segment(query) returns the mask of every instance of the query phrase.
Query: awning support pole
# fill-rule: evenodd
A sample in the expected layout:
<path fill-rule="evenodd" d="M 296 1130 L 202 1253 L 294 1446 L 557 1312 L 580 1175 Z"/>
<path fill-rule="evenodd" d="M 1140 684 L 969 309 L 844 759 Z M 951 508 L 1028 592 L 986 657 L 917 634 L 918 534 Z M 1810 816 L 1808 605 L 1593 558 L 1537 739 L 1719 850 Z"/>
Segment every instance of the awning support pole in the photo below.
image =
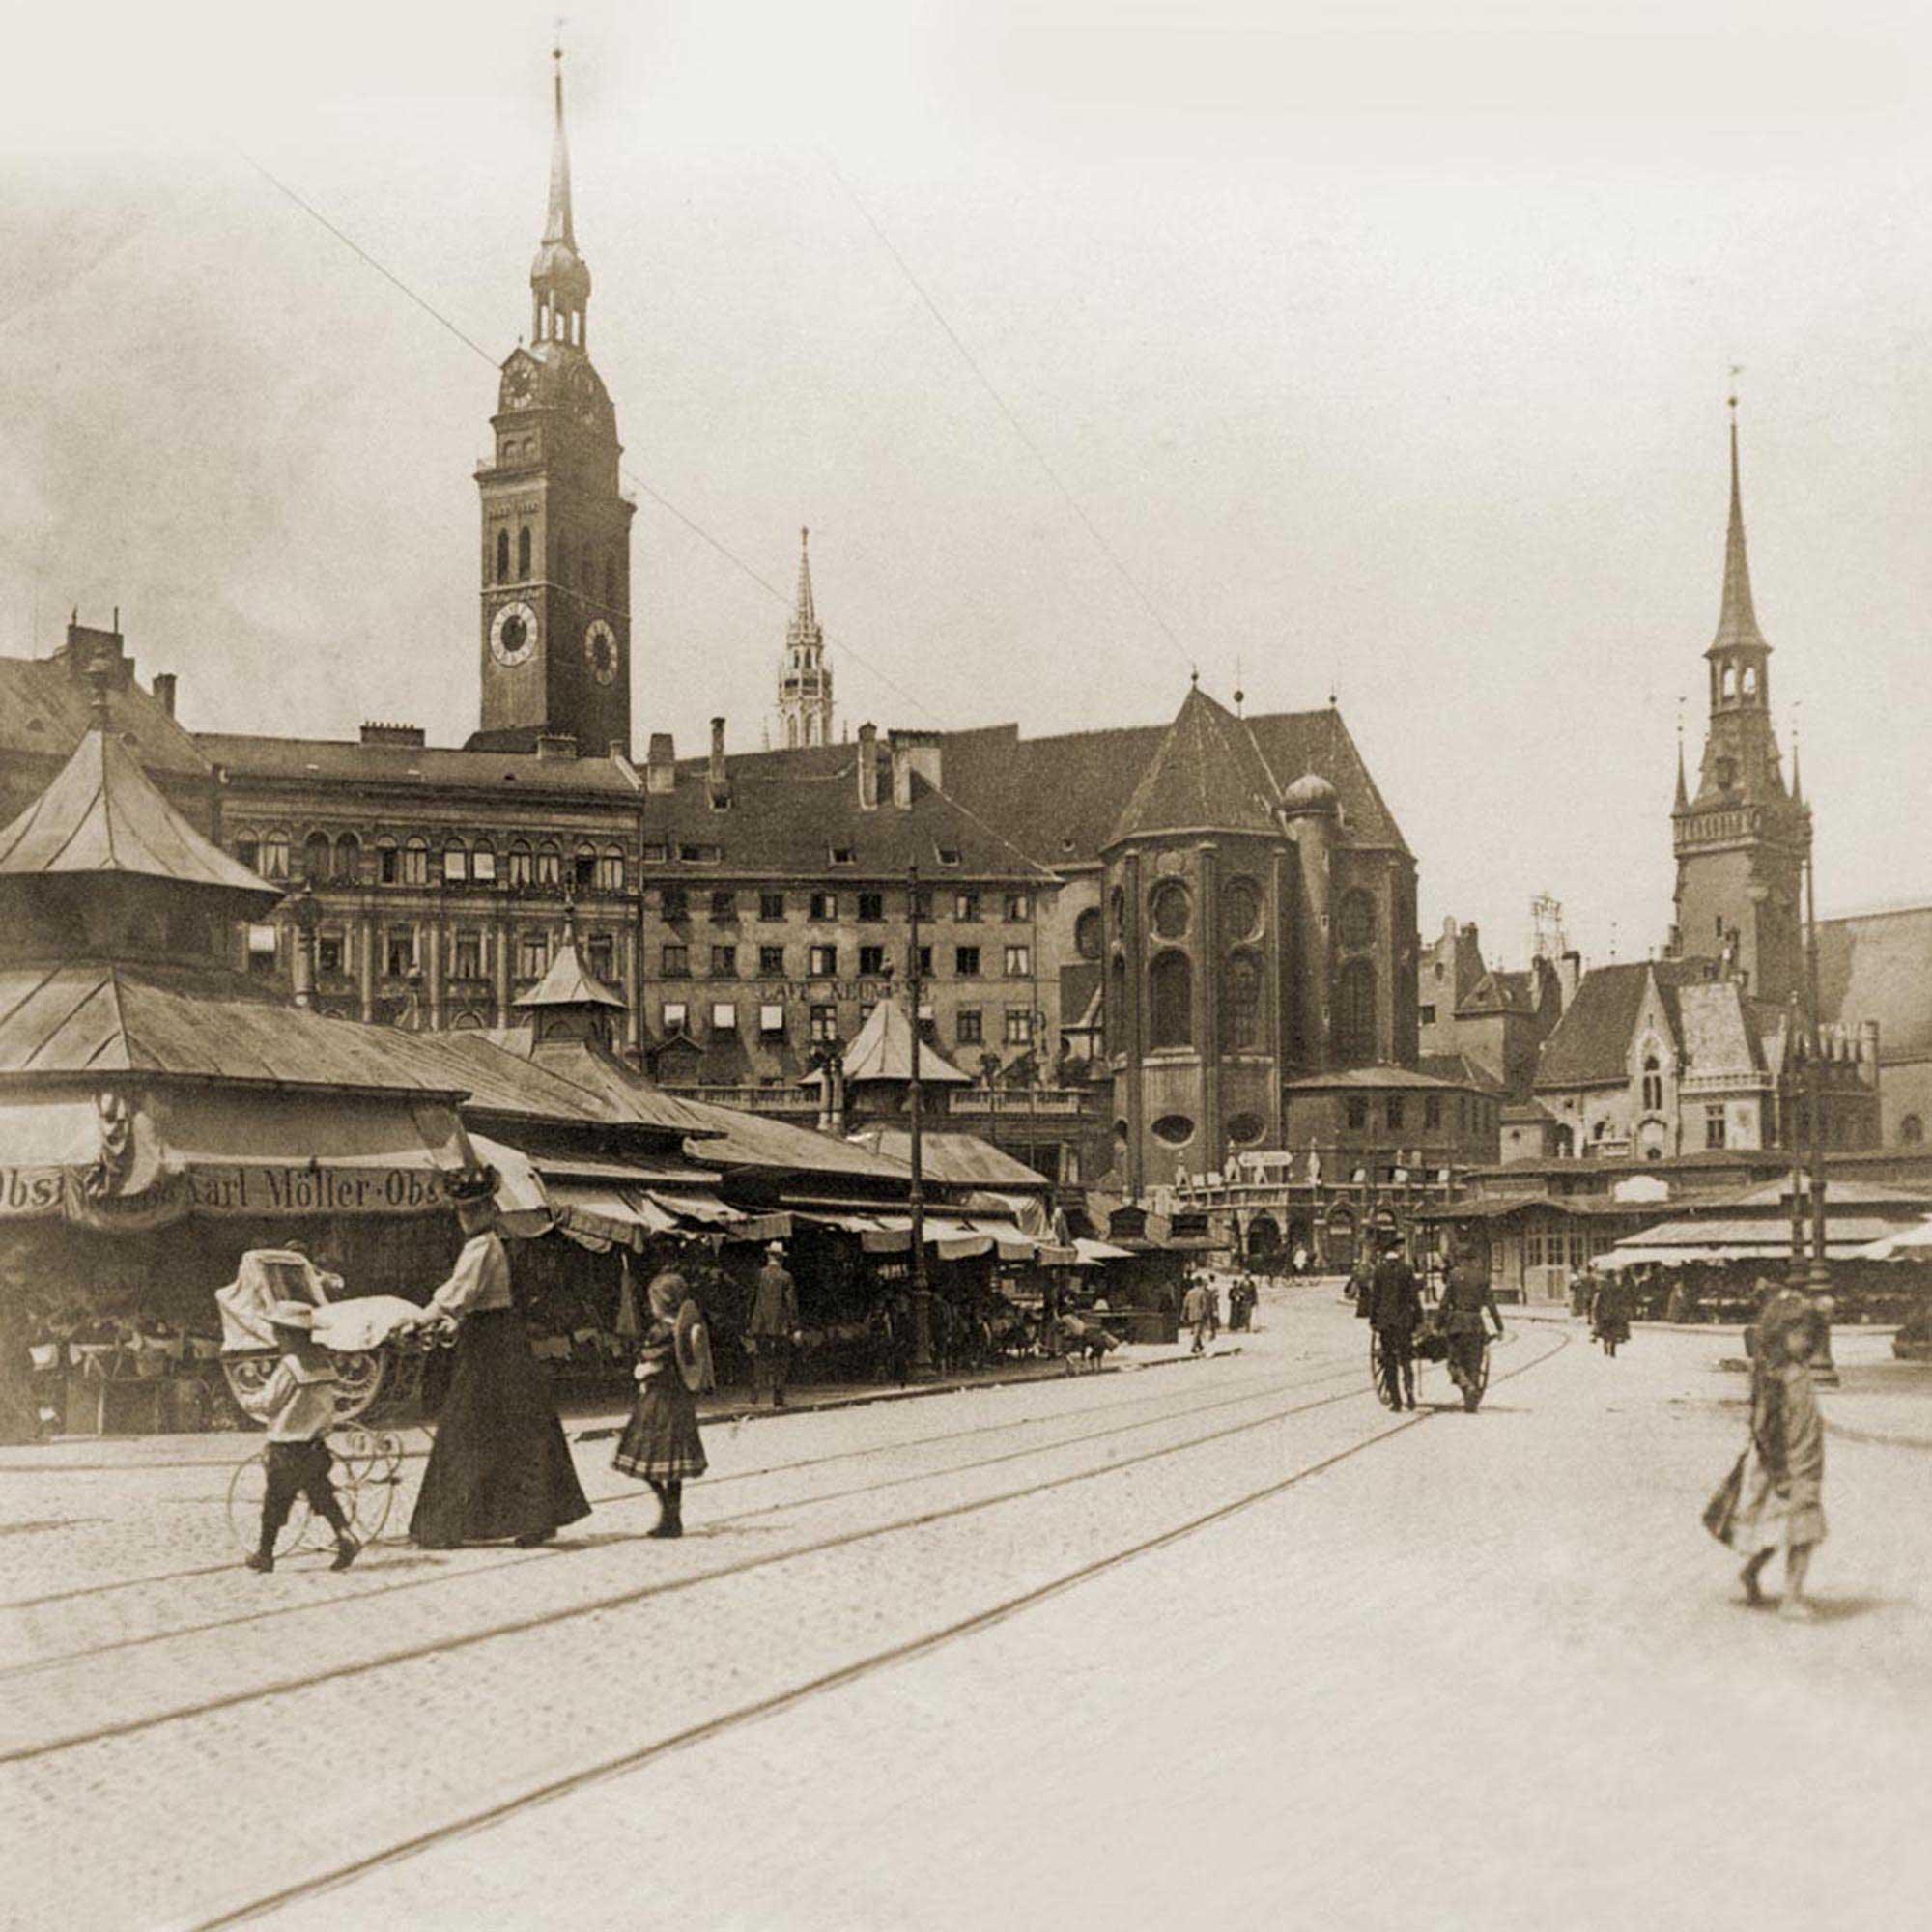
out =
<path fill-rule="evenodd" d="M 923 989 L 919 868 L 916 862 L 908 867 L 910 953 L 907 976 L 911 994 L 911 1049 L 908 1103 L 909 1115 L 910 1193 L 914 1330 L 914 1348 L 911 1375 L 914 1379 L 934 1380 L 939 1373 L 933 1358 L 931 1293 L 926 1273 L 923 1175 L 923 1104 L 920 1017 Z"/>

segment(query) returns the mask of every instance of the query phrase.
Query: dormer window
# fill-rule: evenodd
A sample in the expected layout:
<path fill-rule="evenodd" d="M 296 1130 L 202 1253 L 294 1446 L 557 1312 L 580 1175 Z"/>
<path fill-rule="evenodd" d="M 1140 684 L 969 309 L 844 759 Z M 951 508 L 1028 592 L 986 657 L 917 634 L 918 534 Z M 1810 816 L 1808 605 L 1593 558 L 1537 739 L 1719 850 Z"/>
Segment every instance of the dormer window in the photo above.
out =
<path fill-rule="evenodd" d="M 830 861 L 835 866 L 848 867 L 856 864 L 856 849 L 850 846 L 836 845 L 831 848 Z"/>

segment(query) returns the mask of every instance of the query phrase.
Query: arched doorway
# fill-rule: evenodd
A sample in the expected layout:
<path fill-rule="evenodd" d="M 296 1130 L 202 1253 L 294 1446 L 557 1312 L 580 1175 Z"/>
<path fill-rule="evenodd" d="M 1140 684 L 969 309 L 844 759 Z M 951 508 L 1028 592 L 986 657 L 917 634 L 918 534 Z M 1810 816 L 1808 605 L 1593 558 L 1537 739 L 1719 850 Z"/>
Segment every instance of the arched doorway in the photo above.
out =
<path fill-rule="evenodd" d="M 1322 1263 L 1330 1272 L 1345 1272 L 1352 1270 L 1357 1255 L 1358 1225 L 1354 1208 L 1339 1202 L 1330 1210 L 1322 1226 L 1321 1247 Z"/>
<path fill-rule="evenodd" d="M 1249 1262 L 1258 1265 L 1271 1262 L 1281 1254 L 1284 1245 L 1281 1227 L 1271 1214 L 1264 1211 L 1256 1215 L 1249 1224 L 1246 1233 L 1246 1251 Z"/>

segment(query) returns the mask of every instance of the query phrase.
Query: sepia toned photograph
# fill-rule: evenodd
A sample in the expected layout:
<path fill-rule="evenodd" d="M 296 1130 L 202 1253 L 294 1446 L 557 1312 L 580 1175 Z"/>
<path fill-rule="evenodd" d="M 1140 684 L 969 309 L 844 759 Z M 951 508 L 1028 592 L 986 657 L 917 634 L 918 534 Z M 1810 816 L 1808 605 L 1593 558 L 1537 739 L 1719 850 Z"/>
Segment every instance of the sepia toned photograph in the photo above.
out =
<path fill-rule="evenodd" d="M 535 1932 L 600 1925 L 731 1932 L 1898 1932 L 1926 1911 L 1932 1735 L 1932 14 L 1894 0 L 439 0 L 308 8 L 78 0 L 12 13 L 0 160 L 0 1932 Z"/>

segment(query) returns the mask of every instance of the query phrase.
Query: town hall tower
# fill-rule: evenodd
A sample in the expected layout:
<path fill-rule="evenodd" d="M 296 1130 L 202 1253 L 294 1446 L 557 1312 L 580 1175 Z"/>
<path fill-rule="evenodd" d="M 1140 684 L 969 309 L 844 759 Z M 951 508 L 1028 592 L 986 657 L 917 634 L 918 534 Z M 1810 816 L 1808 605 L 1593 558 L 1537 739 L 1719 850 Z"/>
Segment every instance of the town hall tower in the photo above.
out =
<path fill-rule="evenodd" d="M 530 271 L 532 337 L 502 363 L 492 457 L 476 472 L 481 500 L 481 730 L 473 740 L 503 749 L 529 748 L 540 735 L 568 735 L 586 757 L 631 749 L 630 524 L 635 508 L 620 490 L 615 411 L 586 351 L 590 272 L 576 246 L 559 50 L 555 57 L 554 142 L 546 227 Z"/>
<path fill-rule="evenodd" d="M 1697 789 L 1690 793 L 1680 753 L 1673 821 L 1677 880 L 1671 952 L 1677 955 L 1727 960 L 1754 998 L 1782 1003 L 1799 986 L 1803 968 L 1802 888 L 1811 838 L 1811 815 L 1800 793 L 1796 771 L 1787 790 L 1771 719 L 1767 644 L 1754 615 L 1741 502 L 1735 399 L 1730 433 L 1730 508 L 1720 614 L 1715 639 L 1708 649 L 1709 724 Z"/>

